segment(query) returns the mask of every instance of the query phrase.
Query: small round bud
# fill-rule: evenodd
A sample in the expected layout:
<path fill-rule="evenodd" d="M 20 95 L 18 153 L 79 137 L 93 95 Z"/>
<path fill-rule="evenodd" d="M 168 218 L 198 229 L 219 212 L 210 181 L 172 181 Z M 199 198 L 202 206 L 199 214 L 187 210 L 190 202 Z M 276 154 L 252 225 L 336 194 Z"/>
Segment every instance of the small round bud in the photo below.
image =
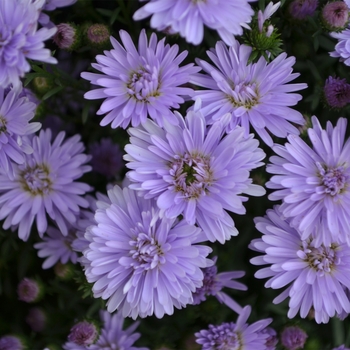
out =
<path fill-rule="evenodd" d="M 79 37 L 78 33 L 77 28 L 75 25 L 67 23 L 62 23 L 57 25 L 57 31 L 55 35 L 53 36 L 53 40 L 58 47 L 62 49 L 69 50 L 73 50 L 78 48 L 79 44 Z"/>
<path fill-rule="evenodd" d="M 293 0 L 290 4 L 288 8 L 288 11 L 292 18 L 298 20 L 303 20 L 309 16 L 313 16 L 315 12 L 318 5 L 318 0 Z"/>
<path fill-rule="evenodd" d="M 29 303 L 35 302 L 39 300 L 41 295 L 41 288 L 37 282 L 35 280 L 27 278 L 24 278 L 18 285 L 17 289 L 18 297 L 19 300 Z"/>
<path fill-rule="evenodd" d="M 46 323 L 46 316 L 44 312 L 39 308 L 31 308 L 28 313 L 25 320 L 26 322 L 34 332 L 40 332 L 44 330 Z"/>
<path fill-rule="evenodd" d="M 70 280 L 74 275 L 74 269 L 71 264 L 63 264 L 59 262 L 54 266 L 54 271 L 56 275 L 56 276 L 63 280 Z"/>
<path fill-rule="evenodd" d="M 321 16 L 322 22 L 325 28 L 330 31 L 334 31 L 339 32 L 346 28 L 349 21 L 349 9 L 347 5 L 344 1 L 335 1 L 327 3 L 323 8 Z"/>
<path fill-rule="evenodd" d="M 331 108 L 341 108 L 347 105 L 350 101 L 350 84 L 346 83 L 346 79 L 336 78 L 330 77 L 326 81 L 324 87 L 324 95 L 327 105 Z"/>
<path fill-rule="evenodd" d="M 282 331 L 281 336 L 281 341 L 282 345 L 287 349 L 285 350 L 294 350 L 303 349 L 307 338 L 308 337 L 306 333 L 300 328 L 296 326 L 290 326 L 292 327 L 287 327 Z"/>
<path fill-rule="evenodd" d="M 96 340 L 98 336 L 98 331 L 95 325 L 86 321 L 83 321 L 78 323 L 71 328 L 70 333 L 68 337 L 69 342 L 74 342 L 75 344 L 80 345 L 86 346 L 94 343 Z"/>
<path fill-rule="evenodd" d="M 87 39 L 90 44 L 94 46 L 102 46 L 108 43 L 109 43 L 110 32 L 108 28 L 105 25 L 101 24 L 94 24 L 89 27 L 88 28 L 86 33 Z"/>

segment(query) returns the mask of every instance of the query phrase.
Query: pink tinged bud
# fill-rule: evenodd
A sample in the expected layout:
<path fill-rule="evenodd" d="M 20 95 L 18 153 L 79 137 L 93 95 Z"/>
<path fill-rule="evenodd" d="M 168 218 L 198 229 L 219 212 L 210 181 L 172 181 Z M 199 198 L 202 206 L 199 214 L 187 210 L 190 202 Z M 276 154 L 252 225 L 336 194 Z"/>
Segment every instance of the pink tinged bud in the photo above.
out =
<path fill-rule="evenodd" d="M 19 284 L 17 288 L 18 298 L 20 300 L 29 303 L 35 302 L 38 298 L 40 293 L 40 288 L 37 282 L 33 280 L 28 278 L 24 278 Z"/>
<path fill-rule="evenodd" d="M 70 49 L 74 43 L 75 41 L 76 33 L 76 29 L 69 24 L 65 23 L 62 23 L 57 25 L 57 31 L 55 35 L 53 36 L 53 40 L 58 47 L 62 49 Z"/>
<path fill-rule="evenodd" d="M 327 3 L 324 7 L 322 11 L 322 17 L 326 26 L 331 30 L 337 30 L 345 28 L 349 20 L 349 9 L 345 2 L 341 1 L 336 1 L 334 2 Z"/>
<path fill-rule="evenodd" d="M 87 33 L 88 40 L 93 44 L 99 44 L 104 43 L 108 41 L 110 36 L 110 33 L 108 29 L 105 25 L 101 24 L 93 24 L 88 28 Z"/>
<path fill-rule="evenodd" d="M 83 346 L 89 345 L 94 343 L 98 335 L 98 332 L 95 325 L 86 321 L 83 321 L 78 323 L 71 328 L 70 333 L 68 337 L 68 340 L 77 344 L 78 345 L 85 345 Z"/>

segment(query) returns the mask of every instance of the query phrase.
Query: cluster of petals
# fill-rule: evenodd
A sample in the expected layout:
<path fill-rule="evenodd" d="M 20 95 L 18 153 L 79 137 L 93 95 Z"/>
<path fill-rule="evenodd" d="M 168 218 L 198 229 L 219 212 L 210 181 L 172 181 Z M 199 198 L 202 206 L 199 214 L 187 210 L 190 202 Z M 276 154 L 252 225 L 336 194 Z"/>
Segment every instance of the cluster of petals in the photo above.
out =
<path fill-rule="evenodd" d="M 273 142 L 269 132 L 278 137 L 284 138 L 289 134 L 299 134 L 299 130 L 291 123 L 302 125 L 306 122 L 301 113 L 291 108 L 302 98 L 300 94 L 292 93 L 307 87 L 305 83 L 287 84 L 299 76 L 299 73 L 292 73 L 292 67 L 295 62 L 295 57 L 288 57 L 284 52 L 269 63 L 262 57 L 255 63 L 248 63 L 252 48 L 246 45 L 240 45 L 237 40 L 229 48 L 222 42 L 218 42 L 214 49 L 206 52 L 214 65 L 200 59 L 196 61 L 206 74 L 198 73 L 191 77 L 192 83 L 205 88 L 201 90 L 196 90 L 194 98 L 202 98 L 203 112 L 210 123 L 220 120 L 226 113 L 230 113 L 231 120 L 227 128 L 228 132 L 238 125 L 244 126 L 247 136 L 251 126 L 267 145 L 272 146 Z"/>
<path fill-rule="evenodd" d="M 217 31 L 221 38 L 229 45 L 234 41 L 234 35 L 242 35 L 243 31 L 243 26 L 249 28 L 248 24 L 251 20 L 254 12 L 249 3 L 256 0 L 201 0 L 197 1 L 189 0 L 150 0 L 148 3 L 136 11 L 133 17 L 134 20 L 141 20 L 152 15 L 150 23 L 151 27 L 155 29 L 172 33 L 179 33 L 188 42 L 197 45 L 202 42 L 204 35 L 204 25 Z"/>
<path fill-rule="evenodd" d="M 349 211 L 350 201 L 350 141 L 345 139 L 347 120 L 341 117 L 334 128 L 329 120 L 324 130 L 314 115 L 312 119 L 313 127 L 308 129 L 308 135 L 312 145 L 312 148 L 297 135 L 288 135 L 288 142 L 284 145 L 275 145 L 273 149 L 277 156 L 272 156 L 266 170 L 273 175 L 265 186 L 274 190 L 269 196 L 269 200 L 282 200 L 282 204 L 280 209 L 284 216 L 290 218 L 291 225 L 299 229 L 302 239 L 312 236 L 316 244 L 350 241 L 349 231 L 350 217 Z"/>
<path fill-rule="evenodd" d="M 190 225 L 197 223 L 203 230 L 209 240 L 223 243 L 238 233 L 233 220 L 226 210 L 239 214 L 245 214 L 243 203 L 249 199 L 242 194 L 257 196 L 265 195 L 265 190 L 260 186 L 252 184 L 252 180 L 249 176 L 251 170 L 264 164 L 260 161 L 265 158 L 265 154 L 258 146 L 259 142 L 250 135 L 245 139 L 244 129 L 238 126 L 230 133 L 224 136 L 229 116 L 228 116 L 208 127 L 200 109 L 200 103 L 198 99 L 193 110 L 188 113 L 185 119 L 175 111 L 179 124 L 175 125 L 165 122 L 162 128 L 150 120 L 138 128 L 132 128 L 128 129 L 131 144 L 125 147 L 127 154 L 123 157 L 127 162 L 126 166 L 131 170 L 126 174 L 132 183 L 129 187 L 140 192 L 147 198 L 156 198 L 158 206 L 167 218 L 175 218 L 181 214 Z"/>
<path fill-rule="evenodd" d="M 75 181 L 85 173 L 91 170 L 91 166 L 85 165 L 91 158 L 83 153 L 84 147 L 78 134 L 64 141 L 65 133 L 61 131 L 51 144 L 51 129 L 41 130 L 40 135 L 31 137 L 31 145 L 33 153 L 25 156 L 24 164 L 13 164 L 14 178 L 10 178 L 8 173 L 0 168 L 0 219 L 4 219 L 3 228 L 18 227 L 19 238 L 27 241 L 32 225 L 35 219 L 38 232 L 41 236 L 46 232 L 48 224 L 46 214 L 57 224 L 63 235 L 68 235 L 68 223 L 74 224 L 81 207 L 88 207 L 88 202 L 81 196 L 90 190 L 90 186 L 84 183 Z"/>
<path fill-rule="evenodd" d="M 83 72 L 81 76 L 100 88 L 88 92 L 83 96 L 87 99 L 105 99 L 96 114 L 101 115 L 106 114 L 100 124 L 104 126 L 111 123 L 112 128 L 120 127 L 127 128 L 131 122 L 134 127 L 146 121 L 148 115 L 162 126 L 163 119 L 177 122 L 169 108 L 179 108 L 180 104 L 184 102 L 184 97 L 192 96 L 193 92 L 191 88 L 179 86 L 189 82 L 190 76 L 200 70 L 191 63 L 182 67 L 179 66 L 187 55 L 187 51 L 183 51 L 178 55 L 178 45 L 165 45 L 165 38 L 158 42 L 157 36 L 153 33 L 148 41 L 145 29 L 141 31 L 137 50 L 128 32 L 121 30 L 120 35 L 123 46 L 114 38 L 110 38 L 113 49 L 109 51 L 104 51 L 104 55 L 96 55 L 97 62 L 91 66 L 103 74 Z"/>
<path fill-rule="evenodd" d="M 255 278 L 269 278 L 264 287 L 276 289 L 287 287 L 273 302 L 277 304 L 289 297 L 289 306 L 288 317 L 293 318 L 299 313 L 302 318 L 307 317 L 312 308 L 317 323 L 327 323 L 330 317 L 350 312 L 350 302 L 346 292 L 350 285 L 350 247 L 345 243 L 334 242 L 317 246 L 312 238 L 302 239 L 299 231 L 290 225 L 290 220 L 284 218 L 279 206 L 275 206 L 274 209 L 268 210 L 265 217 L 255 218 L 256 228 L 263 234 L 262 238 L 251 241 L 250 248 L 265 254 L 251 259 L 251 263 L 255 265 L 269 265 L 256 272 Z"/>
<path fill-rule="evenodd" d="M 97 340 L 94 344 L 86 345 L 80 345 L 75 342 L 71 341 L 66 342 L 63 346 L 63 350 L 109 350 L 113 349 L 134 350 L 149 350 L 148 348 L 142 347 L 136 347 L 132 345 L 141 337 L 140 333 L 134 333 L 140 322 L 133 322 L 127 329 L 123 330 L 124 319 L 122 313 L 118 312 L 112 315 L 107 311 L 101 310 L 100 313 L 100 317 L 103 324 L 100 334 Z"/>
<path fill-rule="evenodd" d="M 111 203 L 107 208 L 97 209 L 95 216 L 96 224 L 87 228 L 86 239 L 90 241 L 89 248 L 84 251 L 84 256 L 89 263 L 85 267 L 85 272 L 88 282 L 93 283 L 92 290 L 95 296 L 107 300 L 107 308 L 110 313 L 117 309 L 121 311 L 124 317 L 129 316 L 134 319 L 138 316 L 145 317 L 153 314 L 160 319 L 165 314 L 173 315 L 174 307 L 181 308 L 193 302 L 192 295 L 196 289 L 202 286 L 203 278 L 203 273 L 201 269 L 212 265 L 212 261 L 206 258 L 211 251 L 209 247 L 197 244 L 205 239 L 201 229 L 182 221 L 160 217 L 160 213 L 154 201 L 139 197 L 136 192 L 126 187 L 122 189 L 116 186 L 107 192 Z"/>
<path fill-rule="evenodd" d="M 41 128 L 41 124 L 37 122 L 28 123 L 34 116 L 36 104 L 32 102 L 26 97 L 22 96 L 23 88 L 19 85 L 10 89 L 4 89 L 0 87 L 0 168 L 12 178 L 13 178 L 14 174 L 12 163 L 21 164 L 25 163 L 25 155 L 33 152 L 33 150 L 25 136 L 31 135 Z"/>
<path fill-rule="evenodd" d="M 338 42 L 335 46 L 335 51 L 333 51 L 329 53 L 331 57 L 335 57 L 341 59 L 339 60 L 345 64 L 345 65 L 350 66 L 350 28 L 349 28 L 339 33 L 333 32 L 335 33 L 330 33 L 332 37 L 338 40 Z"/>
<path fill-rule="evenodd" d="M 56 32 L 56 28 L 43 28 L 37 29 L 39 12 L 37 8 L 43 6 L 44 0 L 36 0 L 33 4 L 32 0 L 13 0 L 9 1 L 0 1 L 0 36 L 1 40 L 0 53 L 0 87 L 5 88 L 11 84 L 18 86 L 23 75 L 30 71 L 30 65 L 28 59 L 49 63 L 57 63 L 56 59 L 52 57 L 49 49 L 45 49 L 43 42 L 53 36 Z"/>
<path fill-rule="evenodd" d="M 232 349 L 236 350 L 241 349 L 247 350 L 254 349 L 265 350 L 269 349 L 267 343 L 270 336 L 268 332 L 265 332 L 266 328 L 272 321 L 270 318 L 258 321 L 250 325 L 246 323 L 251 313 L 251 307 L 246 305 L 238 317 L 237 322 L 224 323 L 218 326 L 210 325 L 208 329 L 202 330 L 199 332 L 195 333 L 196 338 L 196 342 L 202 346 L 202 350 Z"/>

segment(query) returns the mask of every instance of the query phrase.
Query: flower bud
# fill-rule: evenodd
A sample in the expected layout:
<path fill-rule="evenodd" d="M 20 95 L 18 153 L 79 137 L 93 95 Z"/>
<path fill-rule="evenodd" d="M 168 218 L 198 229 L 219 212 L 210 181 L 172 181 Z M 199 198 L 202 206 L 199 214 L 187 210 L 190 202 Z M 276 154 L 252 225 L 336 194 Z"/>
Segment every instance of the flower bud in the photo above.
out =
<path fill-rule="evenodd" d="M 293 19 L 299 20 L 303 20 L 309 16 L 313 16 L 318 5 L 318 0 L 293 0 L 290 4 L 288 8 L 288 11 L 290 15 Z"/>
<path fill-rule="evenodd" d="M 53 40 L 58 47 L 62 49 L 68 50 L 70 51 L 75 50 L 80 47 L 80 36 L 79 34 L 76 26 L 72 24 L 66 23 L 62 23 L 57 25 L 57 31 L 55 35 L 53 36 Z"/>
<path fill-rule="evenodd" d="M 326 81 L 324 87 L 324 95 L 327 105 L 331 108 L 341 108 L 347 105 L 350 101 L 350 84 L 346 83 L 346 79 L 337 78 L 333 78 L 331 75 Z"/>
<path fill-rule="evenodd" d="M 71 329 L 68 338 L 69 341 L 74 343 L 78 345 L 86 346 L 92 344 L 96 341 L 99 332 L 98 331 L 96 326 L 92 323 L 86 321 L 82 321 L 74 325 Z"/>
<path fill-rule="evenodd" d="M 294 350 L 303 349 L 307 338 L 308 337 L 306 333 L 300 328 L 296 326 L 289 326 L 291 327 L 287 327 L 282 331 L 281 336 L 281 340 L 282 344 L 286 349 L 287 350 Z"/>
<path fill-rule="evenodd" d="M 86 32 L 86 37 L 89 43 L 93 46 L 98 47 L 102 47 L 109 43 L 110 32 L 108 28 L 105 25 L 101 24 L 94 24 L 90 26 L 89 26 Z"/>
<path fill-rule="evenodd" d="M 332 31 L 339 32 L 346 28 L 349 21 L 349 9 L 347 5 L 344 1 L 333 1 L 335 2 L 330 2 L 325 5 L 322 10 L 321 17 L 322 23 L 327 31 Z"/>
<path fill-rule="evenodd" d="M 38 301 L 42 295 L 42 289 L 40 285 L 35 280 L 27 278 L 24 278 L 18 285 L 17 289 L 18 297 L 19 300 L 29 303 L 32 303 Z"/>
<path fill-rule="evenodd" d="M 25 349 L 25 347 L 22 340 L 19 337 L 10 335 L 7 335 L 0 338 L 0 349 L 3 350 L 21 350 Z"/>

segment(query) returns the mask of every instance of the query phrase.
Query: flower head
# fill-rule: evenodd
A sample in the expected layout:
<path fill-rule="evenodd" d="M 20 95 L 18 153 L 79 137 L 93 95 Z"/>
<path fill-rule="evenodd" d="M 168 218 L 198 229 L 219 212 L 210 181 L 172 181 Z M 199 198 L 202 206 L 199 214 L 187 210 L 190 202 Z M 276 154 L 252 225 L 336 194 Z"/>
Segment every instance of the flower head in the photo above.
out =
<path fill-rule="evenodd" d="M 24 346 L 22 342 L 18 337 L 9 335 L 7 335 L 0 338 L 0 350 L 24 350 Z"/>
<path fill-rule="evenodd" d="M 88 202 L 80 196 L 91 189 L 87 184 L 74 181 L 92 168 L 84 164 L 90 160 L 88 156 L 82 153 L 84 147 L 80 140 L 80 136 L 76 135 L 64 141 L 65 133 L 61 131 L 51 144 L 51 130 L 47 129 L 40 132 L 39 136 L 34 136 L 31 140 L 31 146 L 34 150 L 32 154 L 25 156 L 25 163 L 18 165 L 14 165 L 14 179 L 10 179 L 8 175 L 4 170 L 0 168 L 0 218 L 5 220 L 3 226 L 6 229 L 12 226 L 18 226 L 18 234 L 21 239 L 27 240 L 29 236 L 31 227 L 35 219 L 38 231 L 41 236 L 46 232 L 47 226 L 46 212 L 58 226 L 63 235 L 68 235 L 67 221 L 72 224 L 76 221 L 76 217 L 79 213 L 79 207 L 88 207 Z"/>
<path fill-rule="evenodd" d="M 30 70 L 30 65 L 27 59 L 31 59 L 49 63 L 57 63 L 56 59 L 51 56 L 50 50 L 44 48 L 43 42 L 49 38 L 56 32 L 56 28 L 49 29 L 45 28 L 37 29 L 37 24 L 39 13 L 34 3 L 30 0 L 14 0 L 10 1 L 1 1 L 0 6 L 0 87 L 5 88 L 12 83 L 15 87 L 19 85 L 21 77 Z"/>
<path fill-rule="evenodd" d="M 95 325 L 92 323 L 85 321 L 83 321 L 76 324 L 71 328 L 70 333 L 68 337 L 69 342 L 72 342 L 78 345 L 90 345 L 95 342 L 98 336 L 98 331 Z"/>
<path fill-rule="evenodd" d="M 331 57 L 335 57 L 340 58 L 340 62 L 344 62 L 345 65 L 350 66 L 350 29 L 346 29 L 339 33 L 334 32 L 330 34 L 333 37 L 338 40 L 338 42 L 335 47 L 335 51 L 329 53 Z"/>
<path fill-rule="evenodd" d="M 27 278 L 23 278 L 19 284 L 18 283 L 17 289 L 18 299 L 25 302 L 30 303 L 34 302 L 38 300 L 41 294 L 41 290 L 40 286 L 35 280 Z"/>
<path fill-rule="evenodd" d="M 293 18 L 298 20 L 302 20 L 309 16 L 313 16 L 320 1 L 316 0 L 293 0 L 290 4 L 288 10 L 290 14 Z"/>
<path fill-rule="evenodd" d="M 347 5 L 344 1 L 333 1 L 328 3 L 322 8 L 321 18 L 325 27 L 330 31 L 341 31 L 346 28 L 349 21 L 349 9 Z"/>
<path fill-rule="evenodd" d="M 110 36 L 110 32 L 108 28 L 103 24 L 94 24 L 89 27 L 88 27 L 86 35 L 87 40 L 93 45 L 101 46 L 106 44 L 108 41 Z"/>
<path fill-rule="evenodd" d="M 138 128 L 130 128 L 128 131 L 131 136 L 131 144 L 125 147 L 127 154 L 123 158 L 129 162 L 125 165 L 132 170 L 127 173 L 128 178 L 134 183 L 128 187 L 143 192 L 146 198 L 156 198 L 158 207 L 170 218 L 175 218 L 181 214 L 189 224 L 198 223 L 205 233 L 210 241 L 218 240 L 222 243 L 238 233 L 231 218 L 225 209 L 238 214 L 245 214 L 245 209 L 242 202 L 248 199 L 241 195 L 246 194 L 258 196 L 263 195 L 266 191 L 260 186 L 254 185 L 249 177 L 251 170 L 261 165 L 261 161 L 265 155 L 252 135 L 245 139 L 243 128 L 238 127 L 229 134 L 223 137 L 227 121 L 218 121 L 210 128 L 206 126 L 206 122 L 200 110 L 200 101 L 198 101 L 193 110 L 188 113 L 185 120 L 177 113 L 178 122 L 176 126 L 166 123 L 163 129 L 151 121 Z"/>
<path fill-rule="evenodd" d="M 344 79 L 338 78 L 333 78 L 331 75 L 326 81 L 324 87 L 324 93 L 326 101 L 329 107 L 334 108 L 341 108 L 347 105 L 350 101 L 350 84 L 347 83 L 345 77 Z"/>
<path fill-rule="evenodd" d="M 334 128 L 329 121 L 324 131 L 314 115 L 312 121 L 313 127 L 308 129 L 308 134 L 313 147 L 308 146 L 301 138 L 295 135 L 288 136 L 288 142 L 285 146 L 277 145 L 272 148 L 278 156 L 272 156 L 267 167 L 267 172 L 275 174 L 265 185 L 275 191 L 269 195 L 269 200 L 282 200 L 283 202 L 280 209 L 284 216 L 290 218 L 291 225 L 298 228 L 302 235 L 302 239 L 307 239 L 310 235 L 316 240 L 317 244 L 323 243 L 328 245 L 332 242 L 350 240 L 349 227 L 350 214 L 348 208 L 350 197 L 350 165 L 348 159 L 350 148 L 350 141 L 348 140 L 344 143 L 347 121 L 341 117 Z"/>
<path fill-rule="evenodd" d="M 316 323 L 327 323 L 329 318 L 344 312 L 350 313 L 350 302 L 344 290 L 350 287 L 350 281 L 348 277 L 350 272 L 350 247 L 346 244 L 335 243 L 316 245 L 312 238 L 302 239 L 299 232 L 294 228 L 290 226 L 290 221 L 283 218 L 280 208 L 276 206 L 273 210 L 268 210 L 266 218 L 259 217 L 255 219 L 256 227 L 263 234 L 262 238 L 253 240 L 250 248 L 265 254 L 250 260 L 254 265 L 271 265 L 260 270 L 254 276 L 258 278 L 269 278 L 264 287 L 278 289 L 288 285 L 287 289 L 274 299 L 274 303 L 278 303 L 290 296 L 288 317 L 293 318 L 299 311 L 301 317 L 305 318 L 313 307 L 315 314 Z"/>
<path fill-rule="evenodd" d="M 42 266 L 43 269 L 47 269 L 53 266 L 58 262 L 66 265 L 69 261 L 74 264 L 77 262 L 78 256 L 76 252 L 72 248 L 72 241 L 76 238 L 76 234 L 77 228 L 73 227 L 74 226 L 68 224 L 68 235 L 63 235 L 60 230 L 54 227 L 49 226 L 46 231 L 47 235 L 44 235 L 41 242 L 34 244 L 34 246 L 38 251 L 38 256 L 42 258 L 46 258 Z"/>
<path fill-rule="evenodd" d="M 263 56 L 255 64 L 247 64 L 252 50 L 251 46 L 241 45 L 236 41 L 228 49 L 223 42 L 217 42 L 215 49 L 206 52 L 215 65 L 214 66 L 198 58 L 197 62 L 207 74 L 196 74 L 191 78 L 191 82 L 208 89 L 195 91 L 195 97 L 201 98 L 203 102 L 203 112 L 206 116 L 209 123 L 219 120 L 227 113 L 231 113 L 231 120 L 226 131 L 232 131 L 236 125 L 242 125 L 246 130 L 247 137 L 251 125 L 267 145 L 272 146 L 272 138 L 267 131 L 279 137 L 286 137 L 288 133 L 299 134 L 298 130 L 292 123 L 303 125 L 305 120 L 301 114 L 289 107 L 295 105 L 302 97 L 298 94 L 290 93 L 307 87 L 305 83 L 293 84 L 287 84 L 300 74 L 291 73 L 295 58 L 291 57 L 287 58 L 285 53 L 281 54 L 268 64 Z"/>
<path fill-rule="evenodd" d="M 112 51 L 104 51 L 104 55 L 96 55 L 97 64 L 91 65 L 103 74 L 83 72 L 81 76 L 95 85 L 102 87 L 88 92 L 84 95 L 86 99 L 93 99 L 106 98 L 96 114 L 107 114 L 101 121 L 102 127 L 110 123 L 113 128 L 120 127 L 127 128 L 130 123 L 135 126 L 145 122 L 148 115 L 162 126 L 164 118 L 174 122 L 177 120 L 169 108 L 178 108 L 180 104 L 184 102 L 183 98 L 192 95 L 193 89 L 179 86 L 188 82 L 190 75 L 200 70 L 191 64 L 179 68 L 180 63 L 185 59 L 188 52 L 184 51 L 178 55 L 178 45 L 165 45 L 165 39 L 158 42 L 154 32 L 148 41 L 145 30 L 141 31 L 138 45 L 138 49 L 136 49 L 128 33 L 121 29 L 120 37 L 124 47 L 114 38 L 110 38 L 113 47 Z"/>
<path fill-rule="evenodd" d="M 160 218 L 158 209 L 153 200 L 147 200 L 138 196 L 136 192 L 127 188 L 121 189 L 116 185 L 112 190 L 107 191 L 112 205 L 96 211 L 95 218 L 97 225 L 88 227 L 85 238 L 90 241 L 89 248 L 84 251 L 84 256 L 89 262 L 86 268 L 85 273 L 88 281 L 94 284 L 92 289 L 95 297 L 101 297 L 108 300 L 107 305 L 108 311 L 112 312 L 117 309 L 122 310 L 123 316 L 130 316 L 135 319 L 138 315 L 144 317 L 154 314 L 159 318 L 167 314 L 172 314 L 174 307 L 181 308 L 193 302 L 192 293 L 198 288 L 202 286 L 203 276 L 201 269 L 211 265 L 211 261 L 205 258 L 212 250 L 208 247 L 194 244 L 201 240 L 202 232 L 199 228 L 188 224 L 184 221 L 179 222 L 175 219 Z"/>
<path fill-rule="evenodd" d="M 245 271 L 233 271 L 227 272 L 217 273 L 217 266 L 215 265 L 203 269 L 204 278 L 203 279 L 203 286 L 197 289 L 193 296 L 193 305 L 199 304 L 203 301 L 205 301 L 207 296 L 211 295 L 216 297 L 220 302 L 225 304 L 240 315 L 242 309 L 236 302 L 225 293 L 221 290 L 225 287 L 228 287 L 233 289 L 242 290 L 247 290 L 247 287 L 243 284 L 239 282 L 232 280 L 234 279 L 242 277 L 245 275 Z M 216 263 L 216 257 L 212 260 Z"/>
<path fill-rule="evenodd" d="M 267 349 L 265 344 L 269 334 L 262 332 L 272 321 L 272 319 L 261 320 L 249 325 L 246 322 L 251 312 L 251 306 L 246 306 L 242 311 L 238 318 L 236 323 L 231 322 L 229 323 L 224 323 L 218 326 L 209 325 L 209 329 L 203 330 L 195 334 L 197 343 L 202 345 L 202 350 L 223 350 L 254 349 L 265 350 Z"/>
<path fill-rule="evenodd" d="M 246 26 L 250 22 L 254 12 L 249 3 L 256 0 L 195 0 L 169 0 L 165 1 L 159 0 L 152 0 L 136 11 L 133 17 L 134 20 L 140 20 L 152 15 L 151 22 L 151 26 L 159 30 L 164 30 L 166 29 L 172 33 L 178 33 L 185 38 L 187 42 L 197 45 L 202 42 L 204 34 L 204 24 L 212 29 L 216 30 L 223 40 L 229 45 L 234 41 L 234 35 L 242 35 L 243 31 L 242 26 Z"/>
<path fill-rule="evenodd" d="M 13 162 L 22 165 L 25 161 L 25 155 L 33 152 L 32 148 L 25 136 L 31 135 L 41 128 L 41 124 L 37 122 L 29 123 L 29 122 L 34 116 L 36 104 L 30 101 L 25 95 L 26 94 L 21 86 L 14 87 L 10 89 L 4 89 L 0 87 L 0 149 L 1 153 L 0 162 L 0 167 L 12 180 L 14 176 Z"/>
<path fill-rule="evenodd" d="M 290 326 L 292 327 L 287 327 L 282 331 L 281 336 L 281 342 L 284 347 L 288 350 L 294 350 L 303 349 L 307 338 L 308 337 L 306 333 L 300 328 L 296 326 Z"/>
<path fill-rule="evenodd" d="M 66 23 L 62 23 L 57 25 L 57 31 L 53 37 L 53 40 L 58 47 L 62 49 L 72 49 L 73 46 L 76 40 L 76 28 L 75 28 L 70 24 Z"/>

